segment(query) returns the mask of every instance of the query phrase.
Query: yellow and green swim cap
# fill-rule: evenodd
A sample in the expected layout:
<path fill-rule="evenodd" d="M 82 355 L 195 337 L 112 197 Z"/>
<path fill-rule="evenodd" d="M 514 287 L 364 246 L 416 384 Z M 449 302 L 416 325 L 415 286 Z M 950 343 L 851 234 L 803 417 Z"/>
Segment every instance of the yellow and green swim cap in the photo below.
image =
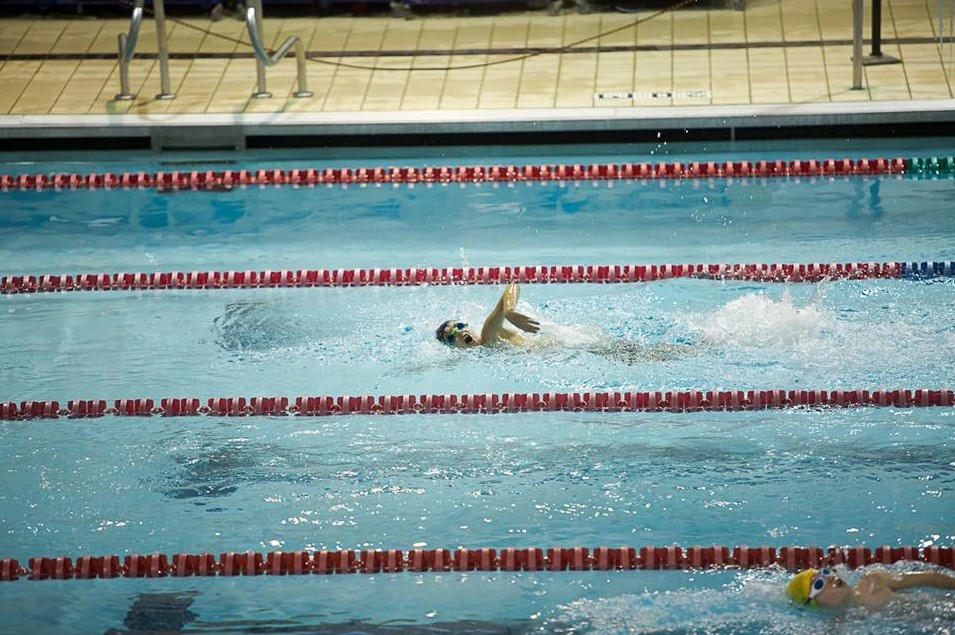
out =
<path fill-rule="evenodd" d="M 803 571 L 793 577 L 787 585 L 787 593 L 792 600 L 796 603 L 802 605 L 814 603 L 814 601 L 809 598 L 812 581 L 820 572 L 816 569 L 809 568 Z"/>

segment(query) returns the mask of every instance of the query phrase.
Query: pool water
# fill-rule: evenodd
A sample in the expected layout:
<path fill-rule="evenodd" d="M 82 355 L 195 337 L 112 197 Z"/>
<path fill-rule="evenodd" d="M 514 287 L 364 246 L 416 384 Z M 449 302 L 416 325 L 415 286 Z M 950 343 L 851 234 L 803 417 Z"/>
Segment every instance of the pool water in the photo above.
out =
<path fill-rule="evenodd" d="M 657 545 L 952 545 L 955 478 L 951 409 L 867 409 L 684 413 L 545 413 L 379 417 L 145 418 L 3 422 L 0 426 L 0 557 L 221 551 L 321 549 Z M 434 327 L 451 317 L 479 324 L 498 298 L 500 286 L 91 292 L 0 296 L 0 372 L 3 401 L 183 397 L 634 390 L 950 388 L 955 369 L 955 280 L 864 280 L 793 284 L 678 279 L 652 283 L 523 285 L 521 307 L 542 321 L 542 332 L 528 350 L 453 351 L 434 340 Z M 491 265 L 955 260 L 954 180 L 889 176 L 848 178 L 280 188 L 162 194 L 151 191 L 2 192 L 0 275 L 85 272 Z M 912 592 L 883 614 L 797 611 L 781 595 L 786 574 L 778 571 L 630 572 L 450 573 L 8 583 L 0 586 L 0 609 L 11 632 L 91 632 L 182 629 L 215 632 L 467 632 L 785 633 L 817 628 L 835 632 L 936 632 L 955 618 L 952 593 Z M 5 172 L 157 170 L 155 163 L 3 165 Z M 356 164 L 356 159 L 262 159 L 236 167 L 318 167 Z M 698 153 L 678 159 L 803 158 L 808 153 Z M 587 161 L 659 160 L 659 154 L 635 155 L 596 147 Z M 548 162 L 582 162 L 577 148 L 573 157 L 550 156 Z M 898 150 L 856 153 L 860 156 L 897 156 Z"/>

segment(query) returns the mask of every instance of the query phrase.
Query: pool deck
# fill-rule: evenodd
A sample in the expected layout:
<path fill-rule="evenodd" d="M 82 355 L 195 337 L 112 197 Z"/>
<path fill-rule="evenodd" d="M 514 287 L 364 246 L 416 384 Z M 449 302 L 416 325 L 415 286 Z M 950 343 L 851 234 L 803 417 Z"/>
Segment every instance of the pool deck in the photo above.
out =
<path fill-rule="evenodd" d="M 882 52 L 901 63 L 864 66 L 863 89 L 852 90 L 852 0 L 749 0 L 744 11 L 718 0 L 666 12 L 667 2 L 649 1 L 636 13 L 605 10 L 581 15 L 571 7 L 554 16 L 543 9 L 466 15 L 451 10 L 405 19 L 393 16 L 269 17 L 266 2 L 265 45 L 273 48 L 294 33 L 306 44 L 309 97 L 296 98 L 296 63 L 291 56 L 266 71 L 272 98 L 257 99 L 255 62 L 244 21 L 233 15 L 217 21 L 201 16 L 167 15 L 172 99 L 158 99 L 160 76 L 154 21 L 145 18 L 130 71 L 132 101 L 118 101 L 117 35 L 129 29 L 129 19 L 82 16 L 3 17 L 0 29 L 0 140 L 77 137 L 151 137 L 153 146 L 242 147 L 250 136 L 286 137 L 389 134 L 601 132 L 724 129 L 732 139 L 740 129 L 763 127 L 955 123 L 952 76 L 955 63 L 950 27 L 952 0 L 897 0 L 883 4 Z M 944 41 L 939 40 L 938 4 L 942 5 Z"/>

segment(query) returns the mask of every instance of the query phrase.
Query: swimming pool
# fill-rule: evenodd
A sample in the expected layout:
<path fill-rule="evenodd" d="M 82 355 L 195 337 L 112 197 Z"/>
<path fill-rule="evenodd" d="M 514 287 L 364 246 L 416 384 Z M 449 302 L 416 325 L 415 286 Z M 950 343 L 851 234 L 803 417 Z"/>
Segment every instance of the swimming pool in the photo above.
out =
<path fill-rule="evenodd" d="M 741 412 L 594 412 L 328 417 L 147 417 L 3 421 L 0 557 L 240 551 L 651 545 L 952 545 L 952 408 L 794 409 Z M 5 401 L 195 397 L 604 391 L 949 388 L 955 360 L 955 284 L 942 278 L 834 280 L 814 284 L 681 278 L 632 284 L 524 284 L 522 305 L 541 320 L 549 345 L 525 351 L 451 351 L 434 341 L 433 328 L 449 317 L 480 322 L 501 291 L 500 285 L 87 291 L 2 295 L 0 352 Z M 951 175 L 883 176 L 556 181 L 247 188 L 159 193 L 153 189 L 5 191 L 0 274 L 582 264 L 955 260 Z M 100 632 L 145 624 L 221 632 L 445 628 L 465 632 L 791 632 L 826 619 L 792 609 L 781 597 L 782 571 L 682 571 L 470 572 L 49 581 L 5 583 L 0 601 L 14 631 Z M 368 159 L 267 159 L 236 164 L 56 163 L 4 166 L 4 173 L 341 168 L 368 166 Z M 953 610 L 950 596 L 920 594 L 880 616 L 854 615 L 827 628 L 849 632 L 930 632 Z M 547 158 L 548 163 L 659 162 L 661 149 L 598 148 Z M 517 150 L 507 157 L 410 158 L 374 162 L 385 166 L 541 164 L 541 157 Z M 753 151 L 681 153 L 681 162 L 829 158 L 814 151 Z M 885 154 L 864 148 L 847 156 L 906 156 L 904 147 Z M 611 352 L 621 340 L 633 344 L 625 356 Z"/>

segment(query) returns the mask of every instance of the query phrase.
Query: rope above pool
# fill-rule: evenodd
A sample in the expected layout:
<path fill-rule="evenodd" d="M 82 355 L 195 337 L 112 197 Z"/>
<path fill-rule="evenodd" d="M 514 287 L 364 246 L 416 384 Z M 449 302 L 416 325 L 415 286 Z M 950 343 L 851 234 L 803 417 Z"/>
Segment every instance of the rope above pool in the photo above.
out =
<path fill-rule="evenodd" d="M 378 268 L 163 272 L 8 275 L 0 277 L 0 294 L 76 291 L 106 291 L 304 287 L 337 287 L 562 283 L 632 283 L 684 278 L 770 282 L 814 282 L 843 279 L 896 278 L 919 279 L 955 276 L 955 261 L 926 261 L 920 262 L 773 263 L 623 265 L 553 265 L 417 268 Z"/>
<path fill-rule="evenodd" d="M 110 416 L 307 416 L 417 414 L 481 414 L 547 412 L 681 412 L 763 410 L 803 407 L 950 407 L 955 405 L 955 392 L 945 389 L 842 390 L 774 390 L 619 392 L 569 392 L 456 394 L 272 397 L 214 397 L 202 402 L 199 398 L 119 399 L 108 403 L 105 399 L 70 400 L 63 406 L 57 401 L 0 401 L 0 420 L 79 418 Z"/>
<path fill-rule="evenodd" d="M 525 548 L 519 547 L 467 549 L 414 549 L 404 552 L 399 549 L 380 549 L 320 551 L 224 552 L 217 557 L 210 553 L 178 553 L 169 558 L 167 554 L 128 554 L 121 561 L 118 555 L 67 557 L 31 557 L 28 569 L 12 558 L 0 559 L 0 580 L 12 581 L 24 576 L 31 580 L 210 576 L 380 573 L 466 571 L 561 571 L 749 569 L 779 567 L 792 571 L 838 565 L 856 568 L 872 564 L 890 564 L 902 561 L 919 561 L 950 569 L 955 568 L 955 547 L 880 546 L 873 550 L 864 546 L 822 548 L 811 546 L 756 547 L 692 546 L 685 549 L 677 545 L 634 547 L 573 547 Z"/>

